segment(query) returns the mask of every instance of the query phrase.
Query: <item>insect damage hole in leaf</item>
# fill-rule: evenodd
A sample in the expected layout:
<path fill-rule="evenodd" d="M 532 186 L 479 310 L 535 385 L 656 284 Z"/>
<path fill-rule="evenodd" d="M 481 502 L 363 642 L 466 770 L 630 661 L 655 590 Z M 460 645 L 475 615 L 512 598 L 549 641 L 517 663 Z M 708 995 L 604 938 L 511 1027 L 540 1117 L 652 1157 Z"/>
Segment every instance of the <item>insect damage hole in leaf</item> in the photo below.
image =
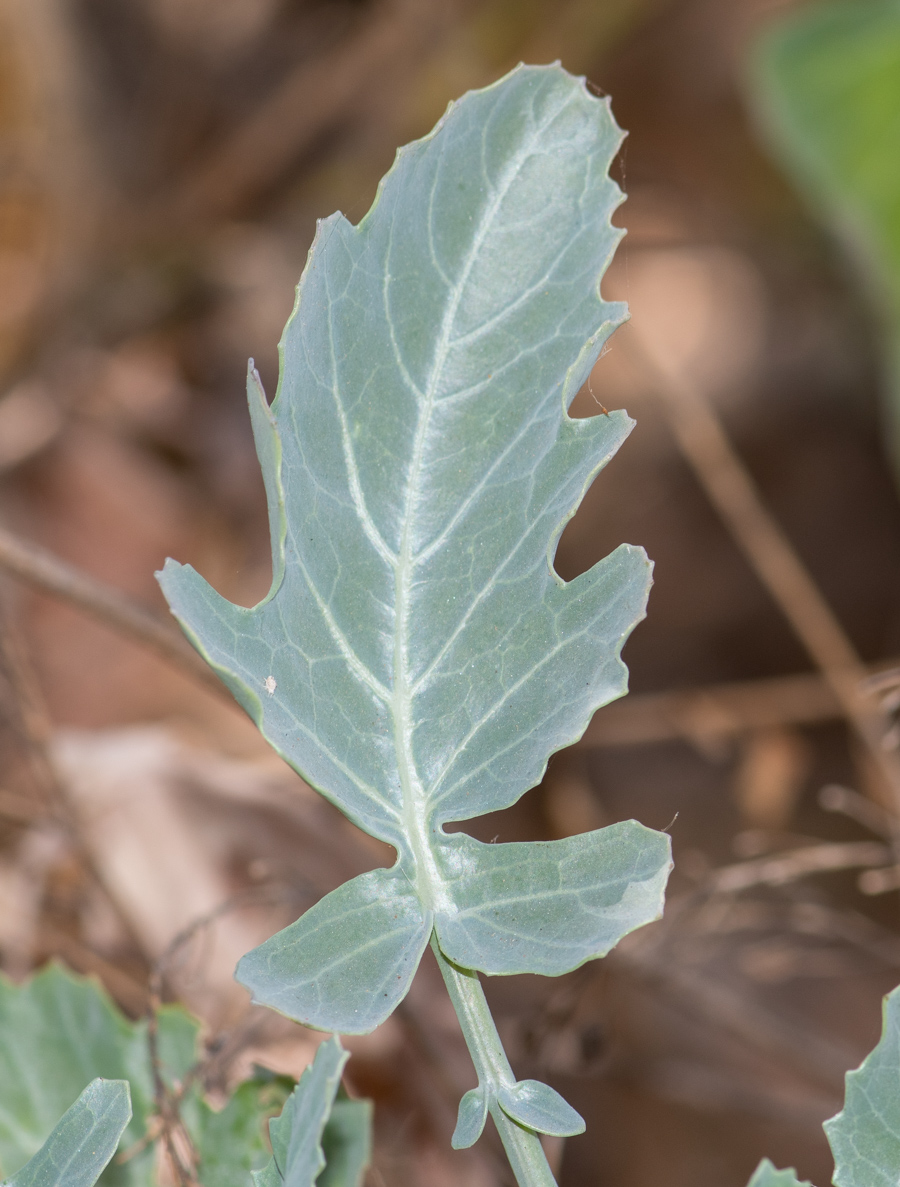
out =
<path fill-rule="evenodd" d="M 247 380 L 250 412 L 268 498 L 274 573 L 270 593 L 252 610 L 230 604 L 190 568 L 167 560 L 160 583 L 183 629 L 284 759 L 363 830 L 396 848 L 397 864 L 351 879 L 241 961 L 237 975 L 256 999 L 310 1026 L 348 1033 L 367 1033 L 386 1018 L 405 994 L 430 938 L 475 1057 L 486 1099 L 522 1181 L 547 1181 L 516 1120 L 516 1083 L 489 1020 L 476 972 L 561 974 L 607 952 L 623 935 L 660 915 L 670 863 L 668 838 L 631 821 L 556 842 L 487 845 L 443 827 L 510 806 L 541 779 L 549 754 L 579 739 L 595 709 L 627 691 L 620 649 L 645 610 L 651 567 L 642 549 L 625 544 L 568 584 L 552 568 L 556 542 L 588 487 L 633 428 L 624 412 L 575 421 L 566 410 L 627 308 L 602 300 L 599 282 L 622 233 L 609 220 L 623 196 L 607 172 L 622 139 L 608 106 L 559 67 L 520 67 L 499 82 L 453 103 L 431 135 L 400 150 L 368 214 L 354 227 L 338 214 L 320 223 L 282 341 L 279 388 L 270 407 L 252 366 Z"/>

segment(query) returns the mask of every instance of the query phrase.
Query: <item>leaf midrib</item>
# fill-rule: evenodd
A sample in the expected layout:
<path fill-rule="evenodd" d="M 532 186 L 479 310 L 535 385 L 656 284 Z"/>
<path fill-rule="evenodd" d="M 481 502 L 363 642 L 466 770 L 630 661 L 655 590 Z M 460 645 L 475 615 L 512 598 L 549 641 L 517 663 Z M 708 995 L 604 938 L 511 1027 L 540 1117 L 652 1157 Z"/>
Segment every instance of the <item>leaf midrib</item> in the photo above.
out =
<path fill-rule="evenodd" d="M 394 722 L 394 739 L 406 836 L 415 864 L 416 889 L 424 905 L 431 910 L 455 913 L 452 897 L 447 891 L 433 852 L 426 813 L 427 800 L 412 750 L 413 726 L 411 716 L 414 691 L 410 682 L 409 651 L 409 625 L 412 576 L 416 561 L 412 546 L 412 528 L 414 511 L 419 499 L 425 446 L 435 403 L 435 396 L 451 344 L 451 334 L 465 289 L 479 252 L 510 188 L 533 150 L 538 138 L 560 114 L 560 107 L 545 121 L 537 125 L 528 141 L 510 161 L 473 237 L 459 277 L 451 291 L 436 342 L 430 374 L 424 390 L 407 478 L 402 517 L 402 532 L 395 573 L 395 629 L 391 710 Z M 386 307 L 386 317 L 394 337 L 390 314 Z"/>

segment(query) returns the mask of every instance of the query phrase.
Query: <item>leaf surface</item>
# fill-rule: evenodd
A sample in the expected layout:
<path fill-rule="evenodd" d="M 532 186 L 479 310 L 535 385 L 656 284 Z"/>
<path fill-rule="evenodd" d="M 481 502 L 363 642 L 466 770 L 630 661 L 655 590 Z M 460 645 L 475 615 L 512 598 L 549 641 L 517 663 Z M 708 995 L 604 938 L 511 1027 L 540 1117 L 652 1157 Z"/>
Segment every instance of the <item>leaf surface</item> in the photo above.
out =
<path fill-rule="evenodd" d="M 256 1187 L 358 1187 L 371 1156 L 371 1106 L 369 1102 L 352 1100 L 339 1095 L 341 1073 L 349 1056 L 335 1035 L 320 1044 L 313 1062 L 305 1071 L 278 1118 L 271 1120 L 269 1127 L 273 1157 L 264 1169 L 253 1176 Z"/>
<path fill-rule="evenodd" d="M 556 976 L 606 953 L 626 934 L 661 915 L 669 865 L 669 838 L 631 820 L 593 832 L 556 841 L 485 845 L 461 833 L 453 834 L 440 854 L 457 909 L 439 923 L 441 949 L 456 964 L 494 974 L 535 973 Z"/>
<path fill-rule="evenodd" d="M 793 1168 L 778 1171 L 768 1158 L 764 1158 L 759 1165 L 748 1183 L 748 1187 L 812 1187 L 808 1181 L 799 1181 Z"/>
<path fill-rule="evenodd" d="M 97 1079 L 90 1083 L 66 1112 L 36 1154 L 6 1183 L 7 1187 L 94 1187 L 103 1171 L 115 1153 L 121 1137 L 132 1116 L 128 1081 Z"/>
<path fill-rule="evenodd" d="M 371 210 L 357 227 L 338 214 L 320 224 L 281 345 L 282 375 L 270 408 L 251 369 L 247 390 L 269 502 L 274 574 L 271 592 L 256 608 L 241 608 L 220 597 L 193 569 L 168 561 L 159 579 L 184 630 L 281 755 L 360 827 L 398 849 L 397 866 L 351 881 L 243 961 L 238 975 L 259 1000 L 313 1026 L 353 1033 L 373 1029 L 400 1001 L 431 932 L 467 967 L 493 972 L 564 971 L 608 950 L 622 934 L 657 915 L 669 861 L 667 844 L 633 827 L 620 866 L 634 875 L 604 880 L 602 865 L 613 847 L 602 831 L 530 853 L 527 874 L 542 886 L 526 903 L 506 846 L 494 854 L 442 826 L 509 806 L 540 780 L 550 754 L 580 737 L 594 711 L 627 689 L 620 649 L 644 611 L 651 570 L 643 550 L 625 545 L 568 584 L 552 570 L 556 541 L 589 485 L 633 427 L 623 412 L 574 421 L 565 411 L 626 309 L 602 299 L 598 283 L 621 234 L 609 221 L 622 196 L 607 171 L 622 138 L 607 105 L 559 67 L 520 67 L 500 82 L 453 104 L 432 135 L 401 150 Z"/>
<path fill-rule="evenodd" d="M 322 1136 L 322 1147 L 326 1162 L 325 1168 L 316 1180 L 316 1187 L 360 1187 L 365 1171 L 371 1162 L 372 1130 L 372 1105 L 370 1101 L 341 1098 L 340 1091 L 334 1103 Z"/>
<path fill-rule="evenodd" d="M 878 1044 L 857 1069 L 845 1076 L 845 1104 L 843 1110 L 823 1125 L 835 1159 L 834 1183 L 839 1187 L 893 1187 L 900 1181 L 900 987 L 885 998 L 883 1009 L 883 1033 Z"/>
<path fill-rule="evenodd" d="M 511 1086 L 504 1086 L 498 1093 L 499 1104 L 506 1114 L 521 1125 L 538 1132 L 558 1136 L 572 1136 L 585 1132 L 585 1122 L 577 1112 L 550 1086 L 536 1080 L 523 1080 Z"/>

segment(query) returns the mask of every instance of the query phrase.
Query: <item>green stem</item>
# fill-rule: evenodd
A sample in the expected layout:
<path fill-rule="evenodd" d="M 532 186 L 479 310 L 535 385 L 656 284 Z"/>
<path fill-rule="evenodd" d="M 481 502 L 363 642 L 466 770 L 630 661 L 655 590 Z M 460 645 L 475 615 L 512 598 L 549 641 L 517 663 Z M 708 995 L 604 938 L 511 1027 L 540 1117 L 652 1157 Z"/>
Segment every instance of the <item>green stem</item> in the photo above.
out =
<path fill-rule="evenodd" d="M 516 1081 L 503 1047 L 477 974 L 454 965 L 443 955 L 433 932 L 431 945 L 456 1012 L 481 1085 L 487 1091 L 490 1111 L 499 1133 L 519 1187 L 557 1187 L 537 1134 L 513 1121 L 497 1103 L 497 1090 L 504 1085 L 511 1087 Z"/>

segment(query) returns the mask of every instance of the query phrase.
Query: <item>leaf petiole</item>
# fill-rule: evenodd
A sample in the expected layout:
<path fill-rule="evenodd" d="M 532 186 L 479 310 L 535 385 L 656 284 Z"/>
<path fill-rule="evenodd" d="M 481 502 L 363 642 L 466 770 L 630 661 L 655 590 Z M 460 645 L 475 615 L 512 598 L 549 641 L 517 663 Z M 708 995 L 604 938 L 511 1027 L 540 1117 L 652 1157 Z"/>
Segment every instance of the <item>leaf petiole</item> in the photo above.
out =
<path fill-rule="evenodd" d="M 479 1080 L 479 1087 L 487 1096 L 487 1107 L 496 1125 L 519 1187 L 557 1187 L 537 1133 L 517 1123 L 504 1112 L 497 1099 L 501 1088 L 512 1088 L 516 1081 L 496 1028 L 477 973 L 460 968 L 448 960 L 440 949 L 436 936 L 432 934 L 431 945 L 456 1013 Z"/>

